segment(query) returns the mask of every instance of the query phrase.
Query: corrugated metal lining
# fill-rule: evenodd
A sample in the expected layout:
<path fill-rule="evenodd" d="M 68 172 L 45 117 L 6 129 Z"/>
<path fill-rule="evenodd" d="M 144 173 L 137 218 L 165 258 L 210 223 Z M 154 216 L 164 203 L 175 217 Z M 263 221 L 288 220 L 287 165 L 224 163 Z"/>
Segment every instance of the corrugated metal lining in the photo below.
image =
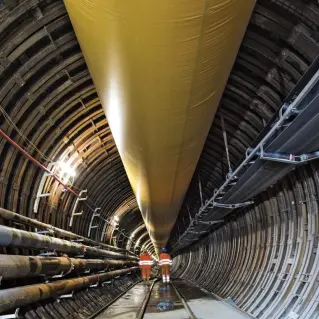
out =
<path fill-rule="evenodd" d="M 207 238 L 191 248 L 189 252 L 178 256 L 174 260 L 174 275 L 188 279 L 224 298 L 230 297 L 242 309 L 257 318 L 265 319 L 274 318 L 295 318 L 306 319 L 318 318 L 318 281 L 319 269 L 318 240 L 319 226 L 318 213 L 319 167 L 318 162 L 299 169 L 291 173 L 283 180 L 256 198 L 257 205 L 247 209 L 229 219 L 227 223 L 220 227 Z"/>

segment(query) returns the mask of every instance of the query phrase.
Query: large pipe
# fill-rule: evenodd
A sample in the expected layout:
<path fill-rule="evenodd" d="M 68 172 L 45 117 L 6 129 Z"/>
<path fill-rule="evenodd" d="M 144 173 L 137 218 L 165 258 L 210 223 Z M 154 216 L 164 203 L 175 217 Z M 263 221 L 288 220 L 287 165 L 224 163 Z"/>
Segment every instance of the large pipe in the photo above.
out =
<path fill-rule="evenodd" d="M 49 174 L 57 181 L 66 189 L 72 193 L 74 195 L 78 197 L 80 197 L 80 195 L 73 190 L 66 184 L 56 175 L 54 174 L 47 168 L 38 161 L 24 150 L 24 149 L 15 142 L 6 134 L 0 128 L 0 135 L 6 139 L 9 143 L 22 153 L 22 154 L 36 165 Z"/>
<path fill-rule="evenodd" d="M 106 249 L 113 250 L 134 255 L 132 252 L 113 246 L 98 242 L 71 232 L 55 227 L 49 224 L 43 223 L 39 221 L 13 212 L 2 208 L 0 208 L 0 218 L 3 218 L 7 220 L 13 221 L 34 227 L 47 230 L 53 234 L 60 237 L 65 237 L 76 240 L 80 239 L 85 243 L 90 245 L 99 246 Z"/>
<path fill-rule="evenodd" d="M 64 257 L 42 257 L 32 256 L 10 255 L 0 255 L 0 278 L 5 279 L 10 279 L 36 276 L 41 275 L 53 276 L 63 273 L 64 275 L 74 271 L 79 273 L 90 270 L 103 270 L 109 267 L 113 267 L 120 268 L 118 267 L 136 266 L 137 262 L 132 261 L 118 260 L 83 259 Z"/>
<path fill-rule="evenodd" d="M 126 171 L 151 238 L 157 250 L 166 244 L 192 177 L 245 31 L 256 0 L 119 0 L 64 0 L 87 64 L 93 79 Z"/>
<path fill-rule="evenodd" d="M 138 269 L 137 267 L 127 268 L 128 269 L 119 270 L 83 277 L 57 281 L 49 283 L 38 284 L 20 287 L 0 290 L 0 313 L 2 313 L 12 309 L 20 307 L 52 297 L 57 297 L 61 295 L 69 293 L 75 290 L 85 289 L 92 285 L 103 282 L 113 277 L 119 276 Z"/>
<path fill-rule="evenodd" d="M 30 248 L 42 250 L 60 251 L 65 253 L 78 255 L 84 253 L 90 256 L 105 257 L 111 258 L 126 259 L 136 260 L 137 257 L 130 256 L 111 251 L 109 251 L 93 247 L 87 246 L 77 243 L 57 238 L 34 233 L 22 230 L 12 228 L 0 225 L 0 246 L 8 246 Z"/>

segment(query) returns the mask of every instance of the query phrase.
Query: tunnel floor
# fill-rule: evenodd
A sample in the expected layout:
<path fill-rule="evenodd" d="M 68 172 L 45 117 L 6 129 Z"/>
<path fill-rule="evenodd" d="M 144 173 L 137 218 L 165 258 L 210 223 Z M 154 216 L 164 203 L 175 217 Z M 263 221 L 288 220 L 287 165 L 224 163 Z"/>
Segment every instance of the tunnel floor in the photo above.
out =
<path fill-rule="evenodd" d="M 174 280 L 173 284 L 165 285 L 159 281 L 155 283 L 150 295 L 144 314 L 143 318 L 148 319 L 160 319 L 164 318 L 177 319 L 195 318 L 202 319 L 246 319 L 250 317 L 242 313 L 232 306 L 215 298 L 211 295 L 206 293 L 194 286 L 181 280 Z M 139 313 L 145 299 L 149 293 L 150 287 L 143 283 L 139 283 L 131 289 L 96 318 L 102 319 L 105 318 L 131 319 L 136 318 L 137 313 Z M 190 312 L 185 307 L 186 303 Z"/>

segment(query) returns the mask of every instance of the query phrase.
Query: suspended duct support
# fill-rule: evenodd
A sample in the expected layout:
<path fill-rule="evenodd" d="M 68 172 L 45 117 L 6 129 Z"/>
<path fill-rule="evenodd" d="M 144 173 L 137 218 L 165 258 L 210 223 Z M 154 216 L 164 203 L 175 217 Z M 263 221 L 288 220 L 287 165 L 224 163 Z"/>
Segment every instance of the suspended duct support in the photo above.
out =
<path fill-rule="evenodd" d="M 100 0 L 64 0 L 87 64 L 93 79 L 126 171 L 151 238 L 157 250 L 166 244 L 180 209 L 181 204 L 192 177 L 234 61 L 255 3 L 255 0 L 198 0 L 194 1 L 186 0 L 152 0 L 124 0 L 120 1 Z"/>
<path fill-rule="evenodd" d="M 87 288 L 93 285 L 99 284 L 112 278 L 118 276 L 137 270 L 137 267 L 134 267 L 125 269 L 96 274 L 90 276 L 57 281 L 50 283 L 42 284 L 38 284 L 14 288 L 8 289 L 0 290 L 0 313 L 10 310 L 53 297 L 58 297 L 62 295 L 70 293 L 73 291 Z"/>
<path fill-rule="evenodd" d="M 117 260 L 82 259 L 65 257 L 42 257 L 32 256 L 10 255 L 0 255 L 0 278 L 5 279 L 12 279 L 37 276 L 42 275 L 51 276 L 55 276 L 59 275 L 61 277 L 70 273 L 71 272 L 83 273 L 92 270 L 104 270 L 109 267 L 114 267 L 118 268 L 121 267 L 136 266 L 138 263 L 133 261 Z"/>
<path fill-rule="evenodd" d="M 8 227 L 0 225 L 0 246 L 9 247 L 7 246 L 18 247 L 31 248 L 41 250 L 57 251 L 69 254 L 77 255 L 81 255 L 85 254 L 90 256 L 105 257 L 123 259 L 127 259 L 136 260 L 136 257 L 126 255 L 93 247 L 87 246 L 77 243 L 65 240 L 34 233 Z"/>
<path fill-rule="evenodd" d="M 21 223 L 33 227 L 47 230 L 50 234 L 56 236 L 69 238 L 75 240 L 81 240 L 81 242 L 90 245 L 99 246 L 99 247 L 124 253 L 127 253 L 136 256 L 132 252 L 113 246 L 98 242 L 71 232 L 55 227 L 49 224 L 43 223 L 35 219 L 29 218 L 25 216 L 18 214 L 2 208 L 0 208 L 0 217 L 14 222 Z"/>
<path fill-rule="evenodd" d="M 306 163 L 319 157 L 319 113 L 318 109 L 319 99 L 319 55 L 311 66 L 286 99 L 284 103 L 267 126 L 250 148 L 247 149 L 245 158 L 233 172 L 227 175 L 225 182 L 215 191 L 213 197 L 205 201 L 191 221 L 188 227 L 173 246 L 173 252 L 177 254 L 184 248 L 192 244 L 195 240 L 189 238 L 192 232 L 199 232 L 204 229 L 209 230 L 210 226 L 202 226 L 199 222 L 219 220 L 236 208 L 237 203 L 249 203 L 251 199 L 275 183 L 293 169 L 296 165 Z"/>

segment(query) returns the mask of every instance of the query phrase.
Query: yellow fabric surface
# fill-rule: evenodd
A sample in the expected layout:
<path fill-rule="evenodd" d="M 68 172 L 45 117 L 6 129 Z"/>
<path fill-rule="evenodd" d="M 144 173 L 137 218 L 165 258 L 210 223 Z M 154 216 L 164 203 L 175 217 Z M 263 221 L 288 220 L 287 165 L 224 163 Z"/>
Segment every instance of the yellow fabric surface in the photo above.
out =
<path fill-rule="evenodd" d="M 122 160 L 152 240 L 157 249 L 164 246 L 168 239 L 196 166 L 247 25 L 255 2 L 254 0 L 65 0 L 66 6 L 109 123 Z"/>

